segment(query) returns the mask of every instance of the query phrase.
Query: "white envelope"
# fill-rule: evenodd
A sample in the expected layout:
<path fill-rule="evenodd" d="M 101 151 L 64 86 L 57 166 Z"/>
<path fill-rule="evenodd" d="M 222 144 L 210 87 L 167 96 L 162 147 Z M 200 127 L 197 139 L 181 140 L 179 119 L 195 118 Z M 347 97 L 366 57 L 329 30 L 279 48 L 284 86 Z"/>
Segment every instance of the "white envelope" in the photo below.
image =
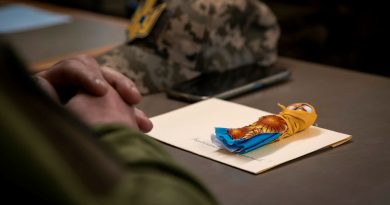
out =
<path fill-rule="evenodd" d="M 271 168 L 286 162 L 326 147 L 334 147 L 344 143 L 351 139 L 351 135 L 341 133 L 313 126 L 303 131 L 274 143 L 269 144 L 242 155 L 223 150 L 212 144 L 210 137 L 216 127 L 238 128 L 253 123 L 261 116 L 270 114 L 270 113 L 257 109 L 226 101 L 217 99 L 209 99 L 151 118 L 154 125 L 153 129 L 148 135 L 160 141 L 202 156 L 255 174 L 263 172 Z"/>

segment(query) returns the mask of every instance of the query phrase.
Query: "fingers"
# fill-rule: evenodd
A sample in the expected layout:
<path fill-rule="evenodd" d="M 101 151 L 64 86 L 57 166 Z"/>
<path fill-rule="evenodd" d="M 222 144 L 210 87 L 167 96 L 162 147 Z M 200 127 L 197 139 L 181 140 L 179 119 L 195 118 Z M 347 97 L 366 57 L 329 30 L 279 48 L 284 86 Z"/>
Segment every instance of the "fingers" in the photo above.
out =
<path fill-rule="evenodd" d="M 107 67 L 102 67 L 97 63 L 95 59 L 84 55 L 79 56 L 62 61 L 56 64 L 49 70 L 37 74 L 48 80 L 56 89 L 62 101 L 66 101 L 72 97 L 76 92 L 81 91 L 97 96 L 103 96 L 107 91 L 108 87 L 113 86 L 126 103 L 131 105 L 139 103 L 141 99 L 141 96 L 138 90 L 132 81 L 122 74 Z"/>
<path fill-rule="evenodd" d="M 139 110 L 139 109 L 134 107 L 135 115 L 138 126 L 140 130 L 141 131 L 146 133 L 152 130 L 153 126 L 153 125 L 150 119 L 145 115 L 143 111 Z"/>
<path fill-rule="evenodd" d="M 59 97 L 56 92 L 54 88 L 46 79 L 39 76 L 34 76 L 34 78 L 38 86 L 53 100 L 58 103 L 60 103 L 60 101 Z"/>
<path fill-rule="evenodd" d="M 140 93 L 134 84 L 133 81 L 128 78 L 122 74 L 111 69 L 107 67 L 102 67 L 102 72 L 105 79 L 109 84 L 115 88 L 115 89 L 123 99 L 126 102 L 131 105 L 139 103 L 141 99 L 141 95 Z"/>
<path fill-rule="evenodd" d="M 65 107 L 71 111 L 75 114 L 82 120 L 89 125 L 108 124 L 121 124 L 133 129 L 139 130 L 138 124 L 135 113 L 135 110 L 123 101 L 123 100 L 115 90 L 111 86 L 108 90 L 106 95 L 100 96 L 93 96 L 87 93 L 79 92 L 65 104 Z"/>
<path fill-rule="evenodd" d="M 50 82 L 55 87 L 67 87 L 72 86 L 83 90 L 94 95 L 101 96 L 107 92 L 108 86 L 103 77 L 101 73 L 100 68 L 95 59 L 85 56 L 79 56 L 77 57 L 62 61 L 56 64 L 49 70 L 43 74 Z"/>
<path fill-rule="evenodd" d="M 100 67 L 94 58 L 84 56 L 79 56 L 56 63 L 51 69 L 36 74 L 40 81 L 41 86 L 50 94 L 58 94 L 59 100 L 67 107 L 75 112 L 80 114 L 80 117 L 90 124 L 99 123 L 106 123 L 115 122 L 125 124 L 130 127 L 138 129 L 143 132 L 148 132 L 152 129 L 153 125 L 147 116 L 140 110 L 132 105 L 139 103 L 142 97 L 132 80 L 122 74 L 107 67 Z M 128 110 L 130 106 L 131 110 Z"/>

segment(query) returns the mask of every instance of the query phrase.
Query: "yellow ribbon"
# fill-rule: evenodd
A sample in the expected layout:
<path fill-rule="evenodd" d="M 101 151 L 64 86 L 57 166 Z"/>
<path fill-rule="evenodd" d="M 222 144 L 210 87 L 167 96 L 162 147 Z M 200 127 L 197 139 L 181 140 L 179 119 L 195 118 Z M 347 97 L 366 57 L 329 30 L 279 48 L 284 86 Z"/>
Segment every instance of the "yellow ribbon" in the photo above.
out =
<path fill-rule="evenodd" d="M 284 119 L 287 124 L 287 130 L 277 139 L 282 139 L 292 135 L 305 129 L 313 125 L 317 117 L 316 111 L 313 106 L 307 103 L 297 103 L 292 105 L 303 105 L 311 107 L 311 111 L 309 112 L 302 110 L 295 110 L 286 108 L 284 105 L 278 104 L 278 106 L 283 110 L 277 115 Z"/>

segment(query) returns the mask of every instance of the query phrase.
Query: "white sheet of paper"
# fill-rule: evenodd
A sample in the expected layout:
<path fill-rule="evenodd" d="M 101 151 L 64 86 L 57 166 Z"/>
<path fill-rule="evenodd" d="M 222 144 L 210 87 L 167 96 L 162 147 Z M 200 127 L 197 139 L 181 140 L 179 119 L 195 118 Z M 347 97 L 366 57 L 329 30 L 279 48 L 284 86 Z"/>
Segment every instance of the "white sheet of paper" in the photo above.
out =
<path fill-rule="evenodd" d="M 67 23 L 71 21 L 71 16 L 56 13 L 37 8 L 30 6 L 22 4 L 11 4 L 0 7 L 0 33 L 8 33 L 19 32 L 36 29 L 42 28 L 46 27 L 60 24 Z"/>
<path fill-rule="evenodd" d="M 151 118 L 154 125 L 153 130 L 148 134 L 158 140 L 177 147 L 205 157 L 249 172 L 257 174 L 276 166 L 291 160 L 323 148 L 344 143 L 352 138 L 350 135 L 344 134 L 329 130 L 313 126 L 301 132 L 277 142 L 269 144 L 255 150 L 242 155 L 228 152 L 219 148 L 212 143 L 210 137 L 216 127 L 238 128 L 252 123 L 262 116 L 270 113 L 238 104 L 218 99 L 209 99 Z"/>

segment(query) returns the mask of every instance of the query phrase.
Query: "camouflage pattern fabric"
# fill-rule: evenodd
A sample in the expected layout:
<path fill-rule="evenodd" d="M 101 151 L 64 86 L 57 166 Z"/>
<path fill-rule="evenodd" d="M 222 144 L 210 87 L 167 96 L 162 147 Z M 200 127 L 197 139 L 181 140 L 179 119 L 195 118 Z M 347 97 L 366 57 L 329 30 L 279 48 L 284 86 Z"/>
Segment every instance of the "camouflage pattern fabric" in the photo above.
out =
<path fill-rule="evenodd" d="M 97 58 L 100 64 L 108 66 L 121 72 L 133 80 L 143 94 L 147 94 L 159 91 L 178 82 L 192 78 L 202 72 L 217 70 L 221 71 L 250 63 L 258 63 L 262 65 L 269 65 L 275 62 L 277 57 L 277 44 L 280 34 L 280 29 L 275 16 L 266 4 L 256 0 L 166 0 L 167 8 L 163 13 L 149 36 L 144 39 L 139 39 L 117 48 Z"/>

